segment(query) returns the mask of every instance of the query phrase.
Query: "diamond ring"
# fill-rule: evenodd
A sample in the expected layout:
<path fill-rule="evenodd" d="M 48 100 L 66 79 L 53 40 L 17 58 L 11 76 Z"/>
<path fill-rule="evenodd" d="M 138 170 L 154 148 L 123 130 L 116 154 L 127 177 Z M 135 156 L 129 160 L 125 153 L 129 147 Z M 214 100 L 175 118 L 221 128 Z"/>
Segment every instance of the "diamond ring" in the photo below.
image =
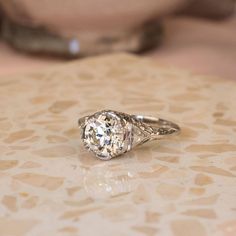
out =
<path fill-rule="evenodd" d="M 83 117 L 79 119 L 78 123 L 81 130 L 81 135 L 84 145 L 88 150 L 93 152 L 99 159 L 104 160 L 108 160 L 112 158 L 120 155 L 130 150 L 135 147 L 144 143 L 151 140 L 157 140 L 170 135 L 177 134 L 180 132 L 180 128 L 177 124 L 163 119 L 138 115 L 131 115 L 120 112 L 109 110 L 104 110 L 96 113 L 92 115 Z"/>

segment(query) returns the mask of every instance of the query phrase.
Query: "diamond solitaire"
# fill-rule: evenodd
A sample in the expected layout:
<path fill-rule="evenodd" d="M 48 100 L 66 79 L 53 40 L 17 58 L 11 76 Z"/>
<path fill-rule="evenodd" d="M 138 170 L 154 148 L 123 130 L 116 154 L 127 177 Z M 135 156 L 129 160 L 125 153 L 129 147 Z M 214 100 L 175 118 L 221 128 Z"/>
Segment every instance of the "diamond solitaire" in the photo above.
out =
<path fill-rule="evenodd" d="M 157 118 L 140 116 L 130 115 L 124 113 L 108 110 L 103 110 L 105 111 L 98 112 L 90 116 L 87 116 L 79 119 L 79 126 L 82 130 L 82 139 L 86 148 L 91 151 L 100 159 L 104 160 L 108 160 L 112 158 L 122 154 L 128 151 L 135 146 L 139 145 L 150 140 L 159 139 L 167 135 L 177 133 L 181 130 L 177 125 L 171 122 Z"/>
<path fill-rule="evenodd" d="M 96 153 L 96 155 L 102 159 L 109 159 L 120 154 L 124 152 L 124 147 L 128 141 L 127 138 L 128 134 L 125 125 L 124 121 L 117 115 L 113 112 L 109 111 L 103 111 L 105 112 L 98 113 L 91 117 L 87 119 L 87 121 L 83 131 L 82 137 L 84 141 L 86 147 L 90 150 Z"/>

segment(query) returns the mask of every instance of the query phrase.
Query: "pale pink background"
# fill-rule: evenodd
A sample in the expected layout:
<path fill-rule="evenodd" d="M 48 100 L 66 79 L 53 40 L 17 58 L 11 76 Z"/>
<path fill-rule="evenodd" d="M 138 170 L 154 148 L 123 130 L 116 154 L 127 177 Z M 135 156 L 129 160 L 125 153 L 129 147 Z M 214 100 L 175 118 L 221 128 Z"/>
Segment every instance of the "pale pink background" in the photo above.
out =
<path fill-rule="evenodd" d="M 164 22 L 165 36 L 162 46 L 145 55 L 152 58 L 162 65 L 177 67 L 190 70 L 196 73 L 211 75 L 232 79 L 236 79 L 236 68 L 235 64 L 236 60 L 236 16 L 224 21 L 213 21 L 201 19 L 181 17 L 177 18 L 166 19 Z M 65 62 L 66 60 L 61 59 L 30 56 L 19 53 L 7 46 L 4 42 L 0 41 L 0 75 L 9 75 L 29 72 Z"/>

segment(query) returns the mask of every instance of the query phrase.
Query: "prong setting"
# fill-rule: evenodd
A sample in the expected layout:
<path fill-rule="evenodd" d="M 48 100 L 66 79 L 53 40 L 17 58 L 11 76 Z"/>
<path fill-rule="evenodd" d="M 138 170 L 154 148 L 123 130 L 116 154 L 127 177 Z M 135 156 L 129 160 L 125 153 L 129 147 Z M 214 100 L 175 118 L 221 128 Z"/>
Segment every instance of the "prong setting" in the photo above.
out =
<path fill-rule="evenodd" d="M 84 145 L 88 150 L 92 152 L 100 159 L 104 160 L 108 160 L 123 153 L 127 151 L 127 147 L 130 140 L 127 134 L 127 127 L 128 123 L 117 113 L 113 111 L 107 110 L 103 110 L 105 111 L 98 112 L 94 114 L 86 119 L 82 128 L 82 138 Z"/>

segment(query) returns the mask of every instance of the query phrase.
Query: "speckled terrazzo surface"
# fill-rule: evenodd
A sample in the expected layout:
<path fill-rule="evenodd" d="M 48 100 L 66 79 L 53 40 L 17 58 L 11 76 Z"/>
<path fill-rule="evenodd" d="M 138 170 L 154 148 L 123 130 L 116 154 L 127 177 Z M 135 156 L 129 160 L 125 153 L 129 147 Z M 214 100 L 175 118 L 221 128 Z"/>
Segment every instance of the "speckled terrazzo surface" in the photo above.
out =
<path fill-rule="evenodd" d="M 196 75 L 170 68 L 161 67 L 148 60 L 124 54 L 118 54 L 79 61 L 46 71 L 13 78 L 1 78 L 0 85 L 0 236 L 40 236 L 44 235 L 73 236 L 81 235 L 122 236 L 140 235 L 149 236 L 159 235 L 188 236 L 236 235 L 236 83 L 230 81 Z M 85 151 L 79 140 L 79 133 L 77 127 L 77 118 L 102 109 L 112 109 L 129 113 L 158 116 L 177 122 L 182 128 L 182 134 L 177 137 L 143 146 L 123 156 L 106 162 L 98 160 Z"/>

